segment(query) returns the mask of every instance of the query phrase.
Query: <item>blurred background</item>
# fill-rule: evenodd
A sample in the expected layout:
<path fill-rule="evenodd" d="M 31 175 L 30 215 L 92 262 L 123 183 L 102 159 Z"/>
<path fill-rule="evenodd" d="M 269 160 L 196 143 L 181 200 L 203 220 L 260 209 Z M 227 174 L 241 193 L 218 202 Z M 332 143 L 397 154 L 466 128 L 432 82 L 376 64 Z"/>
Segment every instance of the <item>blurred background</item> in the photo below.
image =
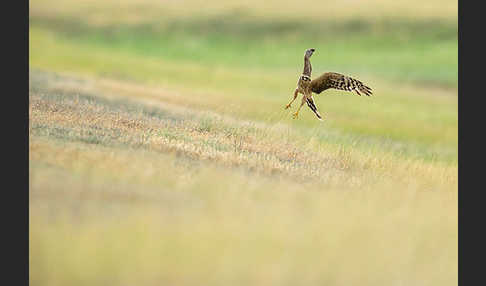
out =
<path fill-rule="evenodd" d="M 103 0 L 30 0 L 29 5 L 29 65 L 30 281 L 32 285 L 323 285 L 455 285 L 457 281 L 457 64 L 458 56 L 457 1 L 387 1 L 383 0 L 295 1 Z M 303 55 L 307 48 L 317 49 L 312 58 L 313 78 L 329 70 L 358 78 L 373 89 L 374 97 L 362 97 L 331 89 L 314 98 L 325 121 L 319 123 L 305 105 L 297 121 L 290 117 L 301 101 L 296 101 L 291 111 L 282 109 L 290 100 L 303 66 Z"/>

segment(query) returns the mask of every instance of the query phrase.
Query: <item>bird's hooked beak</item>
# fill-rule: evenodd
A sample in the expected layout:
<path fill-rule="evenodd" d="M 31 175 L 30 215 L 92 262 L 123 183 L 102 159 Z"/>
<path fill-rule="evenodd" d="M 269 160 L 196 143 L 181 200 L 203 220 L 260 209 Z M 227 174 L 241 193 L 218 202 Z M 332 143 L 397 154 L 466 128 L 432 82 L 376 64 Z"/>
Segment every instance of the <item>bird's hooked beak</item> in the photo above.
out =
<path fill-rule="evenodd" d="M 306 52 L 305 56 L 308 57 L 312 56 L 313 52 L 314 54 L 315 49 L 313 48 L 309 49 L 306 51 Z"/>

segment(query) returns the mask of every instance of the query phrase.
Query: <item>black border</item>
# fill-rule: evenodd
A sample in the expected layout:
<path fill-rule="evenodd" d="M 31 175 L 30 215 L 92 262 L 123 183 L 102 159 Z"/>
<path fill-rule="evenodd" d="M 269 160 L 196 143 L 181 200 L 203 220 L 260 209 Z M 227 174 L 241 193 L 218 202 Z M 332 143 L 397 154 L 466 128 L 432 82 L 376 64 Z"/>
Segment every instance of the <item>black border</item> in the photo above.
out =
<path fill-rule="evenodd" d="M 2 182 L 2 202 L 5 207 L 1 207 L 4 224 L 2 228 L 2 238 L 6 238 L 2 244 L 3 248 L 2 257 L 5 266 L 2 277 L 3 283 L 21 285 L 29 285 L 29 152 L 29 102 L 28 98 L 29 64 L 29 1 L 12 1 L 5 3 L 2 10 L 3 14 L 1 27 L 3 31 L 2 36 L 2 56 L 4 60 L 2 65 L 3 73 L 2 83 L 4 88 L 1 94 L 4 100 L 1 111 L 3 132 L 2 141 L 5 145 L 2 149 L 6 155 L 2 161 L 5 168 L 3 172 L 6 181 Z"/>
<path fill-rule="evenodd" d="M 477 180 L 484 176 L 484 158 L 480 158 L 485 149 L 485 143 L 482 137 L 485 130 L 485 105 L 480 102 L 486 98 L 486 93 L 481 86 L 486 82 L 484 69 L 485 47 L 483 43 L 485 34 L 484 11 L 480 5 L 473 6 L 474 1 L 458 1 L 458 8 L 458 136 L 458 175 L 459 179 L 458 198 L 458 226 L 459 244 L 458 263 L 459 285 L 482 285 L 480 276 L 474 276 L 482 273 L 483 261 L 473 258 L 481 258 L 481 247 L 484 240 L 482 233 L 484 223 L 480 219 L 485 201 L 478 197 L 485 189 L 484 184 Z"/>

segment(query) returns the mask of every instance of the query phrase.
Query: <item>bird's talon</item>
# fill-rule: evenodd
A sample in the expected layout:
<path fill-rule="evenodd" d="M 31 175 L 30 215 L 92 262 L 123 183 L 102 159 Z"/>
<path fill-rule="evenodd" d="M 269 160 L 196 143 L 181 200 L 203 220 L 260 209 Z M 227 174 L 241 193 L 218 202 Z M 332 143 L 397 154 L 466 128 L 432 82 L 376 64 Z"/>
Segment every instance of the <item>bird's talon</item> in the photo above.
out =
<path fill-rule="evenodd" d="M 287 109 L 291 107 L 290 103 L 289 105 L 288 103 L 285 107 L 285 109 Z"/>
<path fill-rule="evenodd" d="M 298 113 L 295 113 L 291 116 L 295 119 L 298 118 Z"/>

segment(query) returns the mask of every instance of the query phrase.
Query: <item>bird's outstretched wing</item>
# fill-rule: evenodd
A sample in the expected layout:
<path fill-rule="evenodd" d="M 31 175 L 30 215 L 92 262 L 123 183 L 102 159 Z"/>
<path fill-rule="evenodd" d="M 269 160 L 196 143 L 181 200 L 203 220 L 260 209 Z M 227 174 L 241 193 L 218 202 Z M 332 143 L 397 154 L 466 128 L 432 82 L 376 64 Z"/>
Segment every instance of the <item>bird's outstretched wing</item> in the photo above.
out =
<path fill-rule="evenodd" d="M 318 118 L 320 120 L 322 120 L 322 118 L 318 111 L 317 112 L 317 107 L 316 107 L 312 96 L 306 98 L 306 102 L 308 106 L 315 114 Z"/>
<path fill-rule="evenodd" d="M 344 75 L 338 73 L 332 72 L 328 72 L 323 74 L 317 78 L 311 81 L 310 86 L 312 92 L 319 94 L 323 91 L 327 89 L 332 88 L 341 90 L 352 91 L 356 92 L 360 97 L 362 93 L 368 96 L 372 95 L 372 91 L 371 88 L 365 85 L 360 81 Z"/>

